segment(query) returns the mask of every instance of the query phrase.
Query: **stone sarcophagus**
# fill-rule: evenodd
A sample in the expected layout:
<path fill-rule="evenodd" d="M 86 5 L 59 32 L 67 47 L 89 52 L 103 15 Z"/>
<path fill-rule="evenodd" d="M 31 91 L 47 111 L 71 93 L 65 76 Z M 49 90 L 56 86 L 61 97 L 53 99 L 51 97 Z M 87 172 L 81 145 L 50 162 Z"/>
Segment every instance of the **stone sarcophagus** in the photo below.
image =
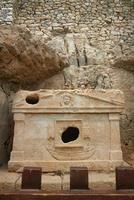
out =
<path fill-rule="evenodd" d="M 108 90 L 104 91 L 90 90 L 41 90 L 37 91 L 19 91 L 16 95 L 13 105 L 13 109 L 15 125 L 14 134 L 13 149 L 11 153 L 11 158 L 9 162 L 9 171 L 15 171 L 20 170 L 25 166 L 35 166 L 42 167 L 42 170 L 48 172 L 60 170 L 69 171 L 70 166 L 86 166 L 90 170 L 99 171 L 104 170 L 109 171 L 114 170 L 115 166 L 120 166 L 123 162 L 120 141 L 119 118 L 124 106 L 124 100 L 122 92 L 118 90 Z"/>

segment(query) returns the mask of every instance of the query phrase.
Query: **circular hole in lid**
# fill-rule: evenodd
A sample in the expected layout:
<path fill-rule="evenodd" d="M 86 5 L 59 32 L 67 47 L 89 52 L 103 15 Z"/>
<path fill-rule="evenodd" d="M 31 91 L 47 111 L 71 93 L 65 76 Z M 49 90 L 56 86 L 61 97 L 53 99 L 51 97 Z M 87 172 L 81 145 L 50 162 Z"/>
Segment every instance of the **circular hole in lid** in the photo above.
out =
<path fill-rule="evenodd" d="M 26 97 L 26 102 L 29 104 L 33 104 L 31 105 L 36 104 L 39 102 L 39 98 L 38 94 L 31 94 Z"/>

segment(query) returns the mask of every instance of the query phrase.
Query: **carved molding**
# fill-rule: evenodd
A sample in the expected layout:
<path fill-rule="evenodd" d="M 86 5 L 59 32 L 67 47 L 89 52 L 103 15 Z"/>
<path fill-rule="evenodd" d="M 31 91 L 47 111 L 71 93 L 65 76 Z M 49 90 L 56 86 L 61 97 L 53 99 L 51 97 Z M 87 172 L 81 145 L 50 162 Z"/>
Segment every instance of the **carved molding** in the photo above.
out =
<path fill-rule="evenodd" d="M 112 121 L 119 121 L 120 117 L 119 114 L 116 113 L 115 115 L 114 113 L 112 114 L 113 113 L 109 114 L 109 120 Z"/>
<path fill-rule="evenodd" d="M 85 135 L 83 134 L 82 121 L 80 120 L 75 119 L 71 120 L 64 120 L 56 121 L 55 124 L 55 137 L 51 137 L 51 133 L 49 133 L 49 136 L 47 142 L 47 149 L 52 156 L 58 160 L 84 160 L 89 158 L 94 155 L 95 151 L 95 146 L 90 139 L 90 135 Z M 78 139 L 75 140 L 77 141 L 70 142 L 66 144 L 62 142 L 61 137 L 61 133 L 60 131 L 62 126 L 62 128 L 66 127 L 66 128 L 70 126 L 74 126 L 78 128 L 79 128 L 80 134 Z M 59 126 L 60 123 L 60 128 Z"/>
<path fill-rule="evenodd" d="M 91 157 L 95 154 L 95 146 L 91 143 L 90 138 L 88 138 L 84 139 L 83 147 L 77 147 L 73 146 L 75 147 L 65 148 L 55 148 L 55 143 L 54 138 L 53 140 L 52 138 L 48 140 L 47 149 L 52 156 L 53 157 L 58 160 L 85 160 Z"/>
<path fill-rule="evenodd" d="M 14 112 L 19 109 L 26 109 L 24 108 L 35 110 L 43 109 L 50 108 L 48 109 L 56 108 L 60 109 L 65 107 L 78 108 L 94 108 L 92 107 L 101 108 L 111 108 L 118 109 L 116 108 L 122 109 L 124 105 L 124 98 L 122 93 L 118 90 L 107 90 L 99 91 L 101 90 L 96 91 L 90 90 L 41 90 L 37 91 L 33 91 L 35 92 L 27 91 L 19 91 L 16 95 L 13 105 L 13 110 Z M 39 100 L 38 104 L 32 105 L 28 104 L 26 101 L 26 97 L 29 95 L 34 95 L 32 94 L 36 94 L 39 96 Z M 79 105 L 78 101 L 78 97 L 80 101 L 85 102 L 86 107 L 85 105 L 84 107 L 81 103 Z M 90 101 L 92 101 L 91 105 L 90 106 Z M 117 110 L 117 112 L 121 112 L 119 111 Z"/>

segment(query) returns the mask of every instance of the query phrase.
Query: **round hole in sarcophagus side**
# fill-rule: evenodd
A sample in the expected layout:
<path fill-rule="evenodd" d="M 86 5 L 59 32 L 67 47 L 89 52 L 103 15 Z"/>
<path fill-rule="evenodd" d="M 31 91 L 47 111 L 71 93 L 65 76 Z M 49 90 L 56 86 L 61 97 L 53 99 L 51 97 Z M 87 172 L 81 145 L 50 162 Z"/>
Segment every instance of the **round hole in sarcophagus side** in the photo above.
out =
<path fill-rule="evenodd" d="M 76 127 L 69 127 L 62 133 L 61 138 L 63 142 L 63 143 L 67 143 L 77 140 L 77 139 L 79 136 L 79 129 Z"/>
<path fill-rule="evenodd" d="M 26 102 L 29 104 L 33 104 L 31 105 L 36 104 L 39 102 L 39 98 L 38 94 L 31 94 L 26 97 Z"/>

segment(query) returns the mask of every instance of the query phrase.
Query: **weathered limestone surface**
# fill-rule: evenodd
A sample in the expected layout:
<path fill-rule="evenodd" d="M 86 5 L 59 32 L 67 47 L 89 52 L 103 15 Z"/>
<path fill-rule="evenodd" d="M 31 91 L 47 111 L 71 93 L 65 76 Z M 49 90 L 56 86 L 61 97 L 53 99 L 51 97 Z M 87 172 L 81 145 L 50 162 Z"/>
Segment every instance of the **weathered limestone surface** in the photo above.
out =
<path fill-rule="evenodd" d="M 133 72 L 134 68 L 133 55 L 133 42 L 131 42 L 130 46 L 127 46 L 126 41 L 122 47 L 122 49 L 115 45 L 114 46 L 110 45 L 110 49 L 109 50 L 105 48 L 105 40 L 102 47 L 98 45 L 98 43 L 94 46 L 91 45 L 88 38 L 87 39 L 87 34 L 81 33 L 74 34 L 70 33 L 63 36 L 59 35 L 55 37 L 47 43 L 52 47 L 63 51 L 69 56 L 70 67 L 66 69 L 62 73 L 58 75 L 54 78 L 46 80 L 38 87 L 41 88 L 47 88 L 51 89 L 56 87 L 59 88 L 65 88 L 72 89 L 77 88 L 108 89 L 119 89 L 123 91 L 125 96 L 125 111 L 122 116 L 120 121 L 121 135 L 123 154 L 125 161 L 129 162 L 130 164 L 134 164 L 134 102 L 134 87 L 133 89 L 134 81 L 134 76 Z"/>
<path fill-rule="evenodd" d="M 19 191 L 21 190 L 22 174 L 20 173 L 13 173 L 15 172 L 10 173 L 7 171 L 7 167 L 5 166 L 3 166 L 0 170 L 0 192 L 14 192 Z M 58 191 L 62 189 L 62 183 L 60 175 L 53 173 L 50 173 L 46 174 L 42 174 L 42 182 L 41 189 L 47 191 L 53 191 L 57 190 Z"/>
<path fill-rule="evenodd" d="M 0 87 L 0 94 L 1 98 L 0 107 L 0 164 L 5 163 L 9 158 L 9 152 L 12 146 L 11 142 L 13 134 L 13 123 L 11 113 L 11 105 L 15 92 L 21 88 L 25 88 L 32 89 L 37 88 L 38 84 L 43 80 L 54 75 L 59 72 L 65 67 L 69 65 L 67 57 L 61 52 L 56 51 L 51 49 L 48 45 L 46 45 L 44 40 L 39 37 L 33 37 L 27 29 L 13 26 L 7 27 L 2 25 L 0 28 Z"/>
<path fill-rule="evenodd" d="M 98 47 L 92 46 L 89 42 L 87 35 L 84 33 L 70 33 L 63 35 L 59 35 L 52 38 L 53 39 L 47 42 L 49 43 L 47 43 L 51 48 L 56 49 L 63 52 L 69 56 L 69 59 L 70 65 L 73 65 L 77 67 L 85 66 L 90 65 L 103 65 L 107 63 L 108 63 L 108 59 L 107 54 L 104 50 Z"/>
<path fill-rule="evenodd" d="M 33 92 L 23 91 L 19 91 L 16 95 L 13 105 L 13 109 L 15 124 L 13 148 L 10 161 L 9 162 L 9 170 L 12 171 L 20 170 L 21 171 L 24 166 L 40 166 L 45 172 L 62 170 L 63 172 L 69 171 L 71 166 L 87 166 L 89 170 L 96 171 L 109 171 L 114 170 L 115 167 L 123 164 L 122 154 L 120 142 L 119 115 L 123 110 L 124 104 L 124 100 L 123 93 L 118 90 L 41 90 Z"/>
<path fill-rule="evenodd" d="M 133 54 L 134 50 L 134 37 L 133 32 L 134 26 L 134 19 L 133 12 L 134 4 L 133 0 L 113 0 L 107 1 L 77 0 L 62 0 L 54 1 L 56 0 L 46 1 L 36 1 L 30 0 L 28 1 L 19 1 L 14 8 L 16 12 L 16 15 L 14 19 L 14 23 L 21 25 L 22 24 L 26 26 L 33 34 L 45 36 L 45 31 L 47 30 L 51 31 L 53 35 L 63 35 L 63 38 L 66 33 L 78 33 L 82 39 L 83 45 L 87 46 L 87 43 L 93 48 L 99 49 L 103 51 L 106 55 L 107 59 L 111 62 L 117 57 L 121 58 L 122 54 L 127 55 Z M 86 34 L 88 43 L 83 39 L 82 33 Z M 74 36 L 74 39 L 79 40 L 79 38 Z M 98 53 L 102 56 L 99 51 Z M 72 43 L 69 44 L 72 46 Z"/>
<path fill-rule="evenodd" d="M 88 175 L 89 179 L 89 185 L 90 189 L 99 190 L 109 190 L 114 189 L 116 188 L 115 179 L 115 174 L 114 172 L 108 173 L 103 173 L 105 172 L 101 173 L 93 172 L 90 171 Z M 70 176 L 69 174 L 65 174 L 63 177 L 63 189 L 65 190 L 69 190 L 70 188 Z"/>
<path fill-rule="evenodd" d="M 44 41 L 40 41 L 38 37 L 32 37 L 32 36 L 28 30 L 20 28 L 14 27 L 15 26 L 11 27 L 4 28 L 3 25 L 0 29 L 0 81 L 8 82 L 12 82 L 21 85 L 21 87 L 25 87 L 31 84 L 36 85 L 40 82 L 46 78 L 50 77 L 69 65 L 67 58 L 64 54 L 56 52 L 57 51 L 53 50 L 46 45 Z"/>
<path fill-rule="evenodd" d="M 132 56 L 128 55 L 130 56 L 125 56 L 121 58 L 119 58 L 115 61 L 113 66 L 115 67 L 122 68 L 133 73 L 134 73 L 134 56 Z"/>
<path fill-rule="evenodd" d="M 42 176 L 42 185 L 41 189 L 47 191 L 51 192 L 53 191 L 68 190 L 70 186 L 70 176 L 69 174 L 65 174 L 60 171 L 57 173 L 43 173 Z M 13 192 L 20 191 L 21 187 L 22 175 L 21 173 L 8 172 L 6 167 L 4 167 L 0 169 L 0 192 Z M 114 172 L 108 173 L 103 173 L 89 172 L 89 184 L 91 189 L 93 189 L 97 190 L 115 189 L 115 174 Z"/>

